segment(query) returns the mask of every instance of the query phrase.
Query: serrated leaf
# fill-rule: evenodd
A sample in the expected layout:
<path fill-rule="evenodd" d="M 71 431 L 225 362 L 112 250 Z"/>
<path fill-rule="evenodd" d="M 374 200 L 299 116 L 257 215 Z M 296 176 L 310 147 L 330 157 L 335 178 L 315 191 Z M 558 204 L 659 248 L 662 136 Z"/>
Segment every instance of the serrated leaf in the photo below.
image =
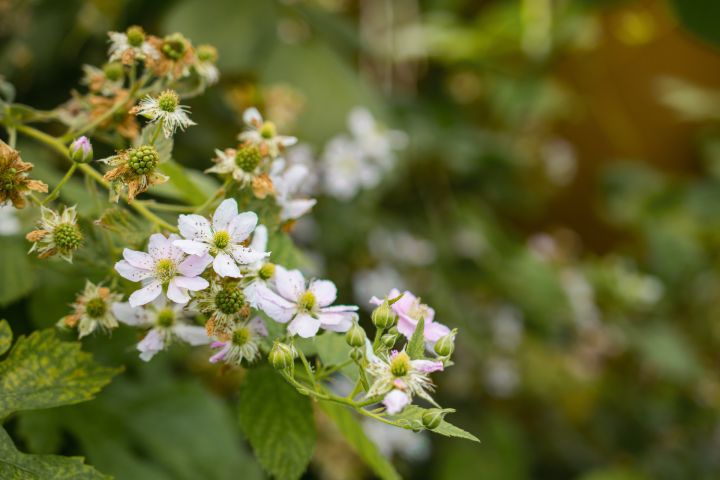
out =
<path fill-rule="evenodd" d="M 3 319 L 0 323 L 0 355 L 4 354 L 10 348 L 12 341 L 12 331 L 7 321 Z"/>
<path fill-rule="evenodd" d="M 84 465 L 82 457 L 66 457 L 51 455 L 40 455 L 26 454 L 18 451 L 6 431 L 0 427 L 0 478 L 4 479 L 23 480 L 96 480 L 109 479 L 110 477 L 102 474 L 89 465 Z"/>
<path fill-rule="evenodd" d="M 400 413 L 392 417 L 402 425 L 405 425 L 413 429 L 424 429 L 422 421 L 422 415 L 429 410 L 411 404 Z M 438 427 L 430 431 L 446 436 L 451 437 L 461 438 L 477 442 L 481 442 L 478 438 L 443 419 Z M 448 412 L 452 412 L 455 410 L 449 409 L 444 410 Z"/>
<path fill-rule="evenodd" d="M 393 480 L 401 478 L 393 466 L 380 452 L 377 447 L 365 434 L 360 424 L 347 408 L 337 404 L 326 402 L 320 402 L 319 406 L 333 421 L 347 442 L 358 455 L 373 471 L 378 477 L 384 480 Z"/>
<path fill-rule="evenodd" d="M 411 338 L 408 343 L 406 351 L 411 359 L 416 359 L 423 358 L 424 354 L 425 347 L 424 338 L 424 319 L 425 318 L 421 317 L 418 322 Z"/>
<path fill-rule="evenodd" d="M 90 399 L 122 369 L 104 367 L 94 362 L 91 355 L 81 351 L 79 342 L 63 342 L 58 339 L 53 329 L 33 332 L 29 337 L 20 337 L 6 359 L 0 363 L 0 418 L 16 411 L 51 407 L 76 403 Z"/>
<path fill-rule="evenodd" d="M 315 446 L 316 436 L 312 408 L 309 398 L 301 395 L 276 372 L 268 367 L 261 367 L 250 371 L 240 392 L 238 415 L 239 421 L 261 465 L 272 475 L 281 480 L 292 480 L 300 477 L 310 461 Z"/>
<path fill-rule="evenodd" d="M 7 305 L 23 297 L 32 290 L 34 283 L 34 275 L 31 264 L 27 255 L 27 250 L 29 246 L 25 244 L 25 240 L 17 237 L 0 236 L 0 306 Z"/>

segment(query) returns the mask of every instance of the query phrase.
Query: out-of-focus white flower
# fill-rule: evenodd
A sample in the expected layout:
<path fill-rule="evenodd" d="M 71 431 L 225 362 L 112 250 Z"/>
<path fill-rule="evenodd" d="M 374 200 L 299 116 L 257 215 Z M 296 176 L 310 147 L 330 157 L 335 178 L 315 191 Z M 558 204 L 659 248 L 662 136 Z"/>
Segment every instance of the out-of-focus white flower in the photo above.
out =
<path fill-rule="evenodd" d="M 108 50 L 109 62 L 121 61 L 128 66 L 137 60 L 143 61 L 147 59 L 155 60 L 159 59 L 160 55 L 158 51 L 147 41 L 145 33 L 141 27 L 137 26 L 131 26 L 124 32 L 108 32 L 110 45 Z"/>
<path fill-rule="evenodd" d="M 510 306 L 502 306 L 492 318 L 490 323 L 495 344 L 507 351 L 515 351 L 522 340 L 524 330 L 522 313 L 517 308 Z"/>
<path fill-rule="evenodd" d="M 346 136 L 342 135 L 329 140 L 322 155 L 322 163 L 324 175 L 323 180 L 324 190 L 330 195 L 342 200 L 347 200 L 355 196 L 360 190 L 375 187 L 380 181 L 382 177 L 382 170 L 380 166 L 370 161 L 358 144 Z"/>
<path fill-rule="evenodd" d="M 178 339 L 193 346 L 209 344 L 211 340 L 207 335 L 205 328 L 190 324 L 187 319 L 187 314 L 182 305 L 172 303 L 167 304 L 166 299 L 160 295 L 154 302 L 143 307 L 134 307 L 129 303 L 115 303 L 112 307 L 112 312 L 119 321 L 130 326 L 149 329 L 143 339 L 137 344 L 137 348 L 143 361 L 150 361 L 155 354 L 163 350 Z"/>
<path fill-rule="evenodd" d="M 353 286 L 354 296 L 359 305 L 365 305 L 368 298 L 375 297 L 380 297 L 393 288 L 404 289 L 404 280 L 397 270 L 388 264 L 382 264 L 373 269 L 360 270 L 355 273 L 353 279 Z"/>
<path fill-rule="evenodd" d="M 196 50 L 196 60 L 194 64 L 194 67 L 200 77 L 209 85 L 213 85 L 219 80 L 220 72 L 216 65 L 218 57 L 217 49 L 214 46 L 205 44 L 206 45 L 199 45 Z"/>
<path fill-rule="evenodd" d="M 0 205 L 0 236 L 8 236 L 16 234 L 20 232 L 20 222 L 15 213 L 15 208 L 9 205 Z"/>
<path fill-rule="evenodd" d="M 515 392 L 520 383 L 520 377 L 515 362 L 506 358 L 496 357 L 492 357 L 487 360 L 485 368 L 485 384 L 489 393 L 497 397 L 509 397 Z"/>
<path fill-rule="evenodd" d="M 284 149 L 297 143 L 297 137 L 278 135 L 276 127 L 274 123 L 270 121 L 265 121 L 257 109 L 253 107 L 247 109 L 243 114 L 243 120 L 248 125 L 248 129 L 241 133 L 238 138 L 242 142 L 248 143 L 257 146 L 263 156 L 268 156 L 273 159 L 278 157 L 284 150 Z"/>
<path fill-rule="evenodd" d="M 300 192 L 305 180 L 309 175 L 310 171 L 307 166 L 300 164 L 295 164 L 285 169 L 284 162 L 277 162 L 277 165 L 273 165 L 273 171 L 270 176 L 276 193 L 276 200 L 281 209 L 280 214 L 280 218 L 281 222 L 297 219 L 308 212 L 316 203 L 316 199 L 299 198 L 295 198 Z"/>
<path fill-rule="evenodd" d="M 378 163 L 384 169 L 390 169 L 395 164 L 395 151 L 406 148 L 408 141 L 407 135 L 401 131 L 386 129 L 376 122 L 370 111 L 363 107 L 356 107 L 348 114 L 348 128 L 355 141 L 359 145 L 366 155 L 370 157 Z"/>
<path fill-rule="evenodd" d="M 151 123 L 160 123 L 162 126 L 163 133 L 166 138 L 171 138 L 174 134 L 177 128 L 179 128 L 184 131 L 188 126 L 197 125 L 188 117 L 189 107 L 180 104 L 180 99 L 176 92 L 172 90 L 166 90 L 156 97 L 147 96 L 140 100 L 136 110 L 138 115 L 141 115 L 149 119 Z"/>
<path fill-rule="evenodd" d="M 428 240 L 418 237 L 407 231 L 390 231 L 383 228 L 377 228 L 370 232 L 368 243 L 371 251 L 378 257 L 396 260 L 410 265 L 423 266 L 430 264 L 436 259 L 436 250 L 434 245 Z"/>
<path fill-rule="evenodd" d="M 429 457 L 431 445 L 426 433 L 422 432 L 414 432 L 410 430 L 399 428 L 369 419 L 364 419 L 362 426 L 366 434 L 376 445 L 380 451 L 385 457 L 390 458 L 394 455 L 398 455 L 410 461 L 421 461 Z"/>

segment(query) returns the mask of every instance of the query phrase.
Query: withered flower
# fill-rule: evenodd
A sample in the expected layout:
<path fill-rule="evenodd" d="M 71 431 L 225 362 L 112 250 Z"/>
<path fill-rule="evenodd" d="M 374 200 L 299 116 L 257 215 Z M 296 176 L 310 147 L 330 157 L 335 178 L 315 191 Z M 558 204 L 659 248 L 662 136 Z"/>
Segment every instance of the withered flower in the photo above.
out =
<path fill-rule="evenodd" d="M 116 155 L 103 161 L 113 168 L 104 175 L 105 179 L 111 182 L 112 189 L 111 200 L 117 202 L 123 189 L 127 188 L 129 201 L 131 201 L 139 194 L 146 191 L 150 186 L 164 183 L 168 180 L 166 176 L 156 170 L 159 162 L 159 154 L 153 146 L 147 145 L 122 151 Z"/>
<path fill-rule="evenodd" d="M 31 190 L 46 193 L 49 187 L 42 181 L 30 179 L 27 173 L 33 168 L 33 164 L 21 160 L 19 152 L 0 140 L 0 205 L 10 201 L 15 208 L 20 209 L 26 207 L 26 201 L 25 196 L 29 194 Z"/>
<path fill-rule="evenodd" d="M 162 38 L 154 37 L 150 37 L 148 41 L 160 52 L 159 58 L 151 61 L 149 65 L 155 75 L 160 77 L 167 76 L 173 79 L 177 79 L 190 75 L 190 69 L 195 63 L 196 58 L 194 49 L 189 40 L 179 33 L 174 33 Z"/>

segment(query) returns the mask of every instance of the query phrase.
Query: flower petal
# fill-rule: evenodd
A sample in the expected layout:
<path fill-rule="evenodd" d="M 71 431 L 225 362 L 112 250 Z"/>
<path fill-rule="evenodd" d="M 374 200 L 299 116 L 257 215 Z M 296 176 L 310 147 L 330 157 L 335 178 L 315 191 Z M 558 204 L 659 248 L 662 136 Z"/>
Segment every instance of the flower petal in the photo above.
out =
<path fill-rule="evenodd" d="M 284 201 L 280 202 L 282 207 L 281 216 L 281 221 L 299 218 L 312 209 L 312 207 L 318 202 L 314 199 L 296 199 L 294 200 Z"/>
<path fill-rule="evenodd" d="M 209 244 L 193 240 L 174 240 L 173 245 L 181 250 L 185 253 L 192 255 L 202 255 L 208 252 L 210 247 Z"/>
<path fill-rule="evenodd" d="M 424 373 L 431 373 L 437 371 L 443 371 L 444 367 L 442 362 L 437 361 L 425 360 L 412 360 L 411 365 L 417 370 Z"/>
<path fill-rule="evenodd" d="M 166 294 L 167 298 L 178 304 L 186 304 L 190 299 L 189 295 L 188 295 L 186 290 L 178 285 L 176 281 L 177 277 L 171 280 L 168 285 Z"/>
<path fill-rule="evenodd" d="M 265 252 L 266 248 L 267 248 L 268 234 L 267 228 L 263 225 L 258 225 L 255 229 L 251 243 L 249 244 L 249 248 L 255 251 L 260 252 Z"/>
<path fill-rule="evenodd" d="M 215 257 L 213 263 L 213 268 L 216 273 L 222 277 L 229 277 L 238 278 L 242 276 L 238 266 L 233 258 L 228 254 L 224 252 L 219 252 Z"/>
<path fill-rule="evenodd" d="M 145 309 L 133 307 L 127 302 L 123 302 L 121 303 L 113 303 L 111 307 L 111 311 L 118 321 L 131 326 L 144 326 L 149 324 L 145 314 Z"/>
<path fill-rule="evenodd" d="M 320 320 L 314 318 L 307 314 L 298 314 L 288 326 L 287 332 L 293 335 L 298 335 L 303 338 L 309 338 L 315 336 L 319 330 L 321 324 Z"/>
<path fill-rule="evenodd" d="M 257 307 L 271 318 L 277 322 L 282 323 L 287 323 L 292 317 L 297 309 L 296 305 L 288 301 L 269 289 L 266 285 L 257 284 L 253 290 L 253 300 Z"/>
<path fill-rule="evenodd" d="M 230 198 L 223 201 L 216 209 L 213 216 L 212 225 L 215 231 L 223 230 L 227 230 L 230 223 L 238 214 L 238 210 L 237 203 L 235 199 Z"/>
<path fill-rule="evenodd" d="M 201 242 L 210 242 L 212 239 L 212 229 L 209 220 L 200 215 L 194 214 L 190 214 L 188 215 L 179 215 L 178 220 L 178 227 L 181 234 L 185 239 Z"/>
<path fill-rule="evenodd" d="M 156 260 L 164 258 L 170 258 L 172 255 L 172 242 L 162 234 L 157 233 L 150 236 L 148 247 L 148 251 L 152 258 Z"/>
<path fill-rule="evenodd" d="M 263 123 L 263 119 L 259 111 L 254 107 L 250 107 L 243 112 L 243 122 L 254 127 L 258 127 Z"/>
<path fill-rule="evenodd" d="M 337 332 L 347 332 L 352 326 L 353 322 L 357 321 L 358 316 L 355 312 L 333 313 L 323 313 L 321 312 L 318 317 L 324 329 Z"/>
<path fill-rule="evenodd" d="M 185 276 L 192 277 L 200 275 L 214 259 L 208 254 L 206 253 L 202 255 L 190 255 L 181 262 L 178 266 L 178 272 Z"/>
<path fill-rule="evenodd" d="M 163 350 L 165 345 L 164 336 L 160 330 L 156 329 L 151 329 L 139 343 L 138 342 L 137 348 L 140 352 L 140 358 L 144 361 L 150 361 L 155 354 Z"/>
<path fill-rule="evenodd" d="M 178 324 L 173 327 L 173 333 L 183 341 L 193 346 L 208 344 L 211 342 L 211 338 L 207 334 L 206 329 L 202 327 L 182 324 Z"/>
<path fill-rule="evenodd" d="M 135 282 L 138 282 L 152 276 L 152 271 L 139 268 L 133 266 L 125 260 L 120 260 L 115 265 L 115 269 L 122 277 Z"/>
<path fill-rule="evenodd" d="M 151 255 L 144 252 L 136 251 L 125 248 L 123 251 L 123 257 L 131 266 L 142 269 L 147 270 L 152 270 L 154 267 L 154 261 Z"/>
<path fill-rule="evenodd" d="M 155 280 L 144 287 L 132 293 L 129 298 L 129 304 L 133 307 L 137 307 L 149 303 L 159 296 L 162 292 L 162 287 L 159 281 Z"/>
<path fill-rule="evenodd" d="M 399 413 L 411 402 L 411 398 L 405 393 L 399 390 L 394 389 L 385 396 L 383 403 L 386 408 L 386 412 L 389 414 L 395 414 Z"/>
<path fill-rule="evenodd" d="M 337 289 L 333 282 L 326 280 L 312 280 L 309 286 L 309 291 L 315 295 L 317 302 L 320 307 L 325 307 L 331 304 L 335 301 L 337 294 Z"/>
<path fill-rule="evenodd" d="M 258 218 L 254 212 L 244 212 L 234 216 L 229 223 L 227 228 L 233 243 L 239 243 L 244 241 L 257 226 Z"/>
<path fill-rule="evenodd" d="M 279 265 L 276 265 L 275 272 L 275 280 L 278 291 L 283 297 L 294 302 L 302 295 L 305 290 L 305 280 L 302 274 L 299 270 L 288 270 Z"/>
<path fill-rule="evenodd" d="M 201 277 L 195 277 L 177 276 L 170 282 L 172 283 L 174 282 L 176 286 L 182 289 L 187 289 L 193 291 L 199 291 L 206 288 L 210 285 L 207 280 Z"/>
<path fill-rule="evenodd" d="M 425 324 L 424 333 L 423 331 L 425 340 L 434 344 L 437 341 L 444 336 L 448 335 L 450 333 L 450 329 L 446 326 L 438 322 L 430 322 Z"/>
<path fill-rule="evenodd" d="M 269 253 L 261 251 L 257 251 L 250 248 L 244 247 L 241 245 L 236 245 L 231 248 L 232 255 L 235 260 L 238 264 L 248 265 L 253 264 L 260 261 L 269 256 Z"/>

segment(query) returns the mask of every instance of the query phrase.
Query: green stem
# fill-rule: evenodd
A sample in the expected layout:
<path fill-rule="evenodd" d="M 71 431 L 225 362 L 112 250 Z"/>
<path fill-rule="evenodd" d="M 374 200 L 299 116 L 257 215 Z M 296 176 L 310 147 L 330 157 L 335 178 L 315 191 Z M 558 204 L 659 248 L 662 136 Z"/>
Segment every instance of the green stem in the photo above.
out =
<path fill-rule="evenodd" d="M 149 201 L 135 200 L 135 202 L 139 203 L 153 210 L 173 212 L 188 213 L 194 212 L 195 208 L 196 207 L 184 205 L 176 205 L 161 203 L 156 202 L 151 200 Z"/>
<path fill-rule="evenodd" d="M 305 368 L 305 370 L 308 375 L 309 379 L 313 385 L 313 389 L 315 388 L 316 382 L 314 374 L 310 365 L 301 349 L 298 349 L 299 358 L 300 358 Z"/>
<path fill-rule="evenodd" d="M 228 177 L 228 178 L 221 187 L 218 188 L 215 193 L 208 198 L 205 202 L 196 209 L 195 213 L 200 214 L 206 210 L 216 199 L 224 195 L 227 189 L 232 181 L 232 177 Z"/>
<path fill-rule="evenodd" d="M 156 141 L 163 126 L 164 121 L 162 118 L 157 124 L 155 131 L 150 141 L 150 145 L 154 145 Z"/>
<path fill-rule="evenodd" d="M 74 162 L 73 163 L 64 176 L 58 184 L 49 195 L 46 196 L 40 205 L 44 205 L 55 199 L 59 194 L 61 189 L 67 182 L 72 176 L 79 164 Z"/>
<path fill-rule="evenodd" d="M 66 146 L 60 140 L 32 127 L 21 125 L 17 126 L 18 131 L 43 143 L 57 152 L 64 158 L 71 162 Z M 177 228 L 154 214 L 143 205 L 136 202 L 128 202 L 126 195 L 122 195 L 123 200 L 133 209 L 142 216 L 156 225 L 173 232 L 178 232 Z M 79 164 L 78 166 L 83 172 L 105 188 L 110 190 L 111 186 L 103 177 L 100 173 L 87 164 Z"/>

